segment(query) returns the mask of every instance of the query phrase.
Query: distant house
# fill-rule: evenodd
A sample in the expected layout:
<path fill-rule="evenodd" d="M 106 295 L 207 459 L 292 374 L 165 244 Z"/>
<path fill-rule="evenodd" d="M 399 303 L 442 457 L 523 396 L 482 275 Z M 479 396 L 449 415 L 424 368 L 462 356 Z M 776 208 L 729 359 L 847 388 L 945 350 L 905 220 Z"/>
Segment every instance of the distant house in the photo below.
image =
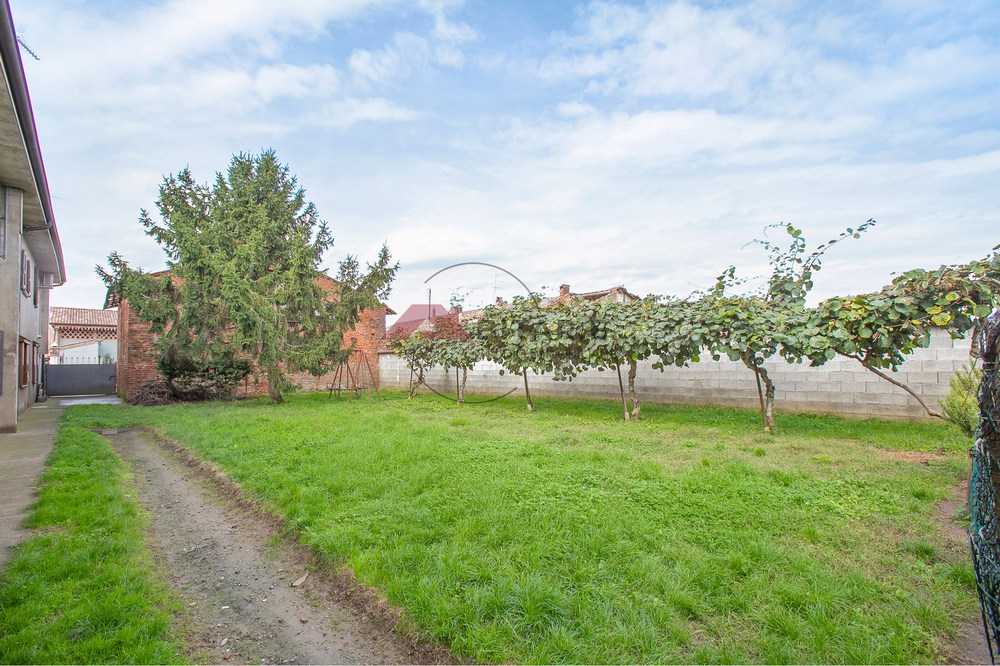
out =
<path fill-rule="evenodd" d="M 52 307 L 50 311 L 49 326 L 49 363 L 53 365 L 72 363 L 105 363 L 116 362 L 118 355 L 117 341 L 118 319 L 118 309 L 96 309 L 61 307 Z"/>
<path fill-rule="evenodd" d="M 66 279 L 64 261 L 17 39 L 8 2 L 4 0 L 0 9 L 0 60 L 4 75 L 0 80 L 0 347 L 0 431 L 16 431 L 19 414 L 37 401 L 41 382 L 41 360 L 48 350 L 49 290 L 64 283 Z"/>
<path fill-rule="evenodd" d="M 395 323 L 388 329 L 387 334 L 388 339 L 408 337 L 418 330 L 423 331 L 429 330 L 437 318 L 453 314 L 447 307 L 437 304 L 423 303 L 425 304 L 414 304 L 408 307 Z"/>
<path fill-rule="evenodd" d="M 638 295 L 631 293 L 623 286 L 616 286 L 601 290 L 578 293 L 572 293 L 568 284 L 560 285 L 560 291 L 558 296 L 547 297 L 540 300 L 540 307 L 551 307 L 577 300 L 597 302 L 611 301 L 621 303 L 630 303 L 641 299 Z M 485 308 L 457 312 L 461 321 L 475 321 L 483 316 Z M 505 304 L 503 300 L 497 299 L 496 306 L 501 307 Z"/>
<path fill-rule="evenodd" d="M 436 320 L 443 317 L 458 315 L 459 321 L 475 321 L 482 317 L 485 308 L 478 308 L 464 311 L 458 307 L 451 309 L 439 304 L 423 304 L 412 304 L 387 331 L 387 339 L 406 338 L 418 331 L 428 331 L 432 329 Z M 540 303 L 542 307 L 550 307 L 575 300 L 596 301 L 594 302 L 609 301 L 628 303 L 640 300 L 640 297 L 630 292 L 623 286 L 616 286 L 602 290 L 579 293 L 572 293 L 568 284 L 562 284 L 558 296 L 543 298 Z M 495 306 L 500 307 L 504 306 L 504 301 L 498 298 Z"/>
<path fill-rule="evenodd" d="M 105 302 L 105 309 L 118 307 L 117 328 L 117 358 L 116 389 L 127 396 L 143 385 L 161 379 L 157 369 L 156 336 L 150 329 L 150 324 L 140 319 L 132 310 L 127 299 L 122 299 L 113 291 L 109 290 Z M 377 354 L 385 344 L 386 334 L 386 314 L 396 314 L 386 306 L 362 311 L 358 322 L 353 329 L 344 333 L 344 348 L 354 344 L 357 353 L 351 363 L 361 360 L 361 353 L 365 353 L 376 383 L 378 379 Z M 305 391 L 325 390 L 328 383 L 334 381 L 334 372 L 318 377 L 305 372 L 288 374 L 288 379 Z M 264 373 L 256 373 L 245 383 L 240 392 L 245 395 L 268 393 L 268 383 Z M 336 298 L 338 283 L 327 275 L 319 274 L 315 282 L 328 293 L 330 298 Z"/>
<path fill-rule="evenodd" d="M 623 286 L 616 286 L 601 290 L 588 292 L 576 293 L 571 292 L 570 285 L 564 284 L 560 286 L 560 292 L 558 296 L 547 300 L 543 302 L 543 306 L 563 303 L 575 300 L 598 302 L 611 301 L 621 303 L 628 303 L 640 300 L 640 297 L 630 292 Z"/>

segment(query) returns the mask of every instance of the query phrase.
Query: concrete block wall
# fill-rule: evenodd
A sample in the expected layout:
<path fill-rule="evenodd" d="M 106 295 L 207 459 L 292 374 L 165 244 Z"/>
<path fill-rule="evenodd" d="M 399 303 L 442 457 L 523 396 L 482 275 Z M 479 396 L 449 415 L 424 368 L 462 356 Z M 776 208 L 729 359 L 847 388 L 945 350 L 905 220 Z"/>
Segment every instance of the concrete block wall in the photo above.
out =
<path fill-rule="evenodd" d="M 913 397 L 850 359 L 839 357 L 817 368 L 806 364 L 789 364 L 777 356 L 764 364 L 776 387 L 775 407 L 776 411 L 826 413 L 857 417 L 923 418 L 927 415 Z M 668 367 L 662 372 L 653 368 L 650 360 L 638 366 L 636 389 L 642 402 L 677 404 L 704 404 L 757 408 L 759 404 L 754 374 L 739 361 L 733 362 L 724 357 L 717 362 L 708 358 L 684 368 Z M 895 373 L 885 372 L 911 387 L 934 409 L 939 408 L 939 401 L 948 391 L 954 372 L 970 361 L 970 339 L 952 340 L 946 331 L 935 330 L 928 348 L 917 349 Z M 554 381 L 548 376 L 529 373 L 529 387 L 533 395 L 540 395 L 619 400 L 618 376 L 615 372 L 590 370 L 569 381 Z M 488 395 L 502 394 L 513 388 L 523 395 L 523 382 L 520 376 L 500 375 L 499 365 L 483 361 L 468 374 L 467 393 Z M 379 356 L 380 383 L 382 387 L 405 389 L 409 386 L 410 370 L 397 355 L 384 353 Z M 454 392 L 455 372 L 447 374 L 439 366 L 425 374 L 426 383 L 438 390 Z M 627 368 L 622 369 L 623 380 L 627 382 Z"/>

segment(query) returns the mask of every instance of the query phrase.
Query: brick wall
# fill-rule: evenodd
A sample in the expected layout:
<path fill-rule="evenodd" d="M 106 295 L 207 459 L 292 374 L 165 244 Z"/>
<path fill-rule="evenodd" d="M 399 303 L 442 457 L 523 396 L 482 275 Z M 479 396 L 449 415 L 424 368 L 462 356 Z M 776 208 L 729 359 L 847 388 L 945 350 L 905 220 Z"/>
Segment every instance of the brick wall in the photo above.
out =
<path fill-rule="evenodd" d="M 118 336 L 118 356 L 116 374 L 116 389 L 127 396 L 138 387 L 158 379 L 155 360 L 152 349 L 155 336 L 151 333 L 149 324 L 140 320 L 130 309 L 128 301 L 123 300 L 119 305 Z"/>
<path fill-rule="evenodd" d="M 790 364 L 776 357 L 764 364 L 776 386 L 775 411 L 829 413 L 859 417 L 878 416 L 896 418 L 918 418 L 926 416 L 919 404 L 903 390 L 878 377 L 853 360 L 839 357 L 818 368 L 802 364 Z M 669 367 L 662 372 L 652 368 L 650 362 L 639 364 L 636 386 L 640 401 L 673 404 L 707 404 L 759 408 L 758 396 L 754 374 L 741 363 L 724 358 L 720 361 L 704 360 L 684 368 Z M 946 394 L 955 371 L 969 361 L 970 339 L 952 340 L 946 332 L 938 330 L 933 333 L 930 346 L 915 351 L 893 376 L 917 391 L 932 408 L 937 408 L 939 399 Z M 542 395 L 619 400 L 618 376 L 614 371 L 590 370 L 567 383 L 529 372 L 529 387 L 533 395 Z M 523 396 L 523 381 L 520 376 L 499 375 L 499 365 L 481 361 L 468 375 L 467 392 L 496 396 L 516 387 L 515 395 Z M 391 352 L 379 355 L 381 387 L 408 389 L 410 373 L 403 360 Z M 454 392 L 455 382 L 454 370 L 447 375 L 439 366 L 425 375 L 427 382 L 437 390 Z M 627 381 L 627 368 L 623 368 L 623 378 Z"/>
<path fill-rule="evenodd" d="M 362 311 L 358 324 L 344 335 L 343 347 L 347 348 L 353 344 L 356 350 L 348 363 L 350 378 L 348 376 L 348 368 L 341 369 L 339 378 L 336 369 L 319 377 L 314 376 L 306 372 L 290 373 L 288 378 L 304 392 L 327 391 L 330 385 L 338 383 L 346 389 L 349 385 L 355 385 L 365 388 L 373 388 L 379 386 L 379 370 L 378 355 L 385 348 L 386 332 L 386 308 L 380 308 Z"/>
<path fill-rule="evenodd" d="M 156 337 L 150 331 L 149 324 L 139 319 L 130 309 L 126 299 L 119 304 L 117 390 L 127 396 L 144 384 L 160 380 L 156 365 L 156 355 L 153 347 Z M 385 308 L 362 311 L 360 321 L 353 329 L 344 335 L 344 347 L 355 341 L 357 351 L 351 358 L 352 372 L 363 365 L 364 356 L 368 358 L 377 386 L 378 376 L 377 354 L 385 343 Z M 327 385 L 334 381 L 335 370 L 320 377 L 315 377 L 308 373 L 289 373 L 289 379 L 305 391 L 327 390 Z M 237 391 L 237 395 L 255 395 L 268 393 L 268 383 L 263 373 L 253 373 Z M 363 387 L 367 385 L 368 370 L 362 370 Z"/>

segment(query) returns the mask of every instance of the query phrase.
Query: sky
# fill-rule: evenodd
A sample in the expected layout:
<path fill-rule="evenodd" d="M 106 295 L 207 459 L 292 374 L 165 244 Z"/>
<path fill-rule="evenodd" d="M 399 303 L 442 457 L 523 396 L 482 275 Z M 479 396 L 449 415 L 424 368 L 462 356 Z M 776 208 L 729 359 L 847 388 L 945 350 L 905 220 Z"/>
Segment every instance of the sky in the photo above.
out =
<path fill-rule="evenodd" d="M 751 279 L 768 273 L 766 253 L 753 239 L 783 237 L 768 225 L 793 224 L 815 246 L 874 217 L 872 230 L 827 252 L 813 298 L 875 291 L 899 272 L 983 258 L 1000 240 L 1000 6 L 995 0 L 947 0 L 620 2 L 452 0 L 9 0 L 17 32 L 38 58 L 22 54 L 69 279 L 50 295 L 53 306 L 103 307 L 104 287 L 93 270 L 113 251 L 146 270 L 163 269 L 166 256 L 137 222 L 142 208 L 154 212 L 162 178 L 188 167 L 199 182 L 212 182 L 236 154 L 273 149 L 329 224 L 336 242 L 321 264 L 332 273 L 347 254 L 373 260 L 384 242 L 401 265 L 388 304 L 399 314 L 411 303 L 460 301 L 471 308 L 531 290 L 552 295 L 565 282 L 577 293 L 622 285 L 634 293 L 682 296 L 709 287 L 726 266 Z M 487 263 L 444 270 L 462 261 Z"/>

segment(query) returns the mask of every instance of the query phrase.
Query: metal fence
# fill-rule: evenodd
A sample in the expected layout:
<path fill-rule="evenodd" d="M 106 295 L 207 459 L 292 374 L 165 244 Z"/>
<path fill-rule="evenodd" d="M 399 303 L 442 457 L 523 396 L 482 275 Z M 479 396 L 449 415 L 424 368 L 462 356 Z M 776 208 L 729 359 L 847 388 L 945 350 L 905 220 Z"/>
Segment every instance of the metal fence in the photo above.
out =
<path fill-rule="evenodd" d="M 991 314 L 979 333 L 979 348 L 983 364 L 982 379 L 979 391 L 980 422 L 975 443 L 971 451 L 971 464 L 969 484 L 970 521 L 969 541 L 975 572 L 984 628 L 990 653 L 991 663 L 995 664 L 1000 642 L 1000 522 L 997 517 L 1000 506 L 997 496 L 1000 485 L 1000 357 L 1000 309 Z"/>
<path fill-rule="evenodd" d="M 87 357 L 81 356 L 64 356 L 54 357 L 49 361 L 50 365 L 80 365 L 103 364 L 113 364 L 117 361 L 109 355 L 99 356 L 91 356 Z"/>
<path fill-rule="evenodd" d="M 53 396 L 86 395 L 109 395 L 115 393 L 116 387 L 116 364 L 79 364 L 46 365 L 44 369 L 45 375 L 45 385 L 47 394 Z"/>

